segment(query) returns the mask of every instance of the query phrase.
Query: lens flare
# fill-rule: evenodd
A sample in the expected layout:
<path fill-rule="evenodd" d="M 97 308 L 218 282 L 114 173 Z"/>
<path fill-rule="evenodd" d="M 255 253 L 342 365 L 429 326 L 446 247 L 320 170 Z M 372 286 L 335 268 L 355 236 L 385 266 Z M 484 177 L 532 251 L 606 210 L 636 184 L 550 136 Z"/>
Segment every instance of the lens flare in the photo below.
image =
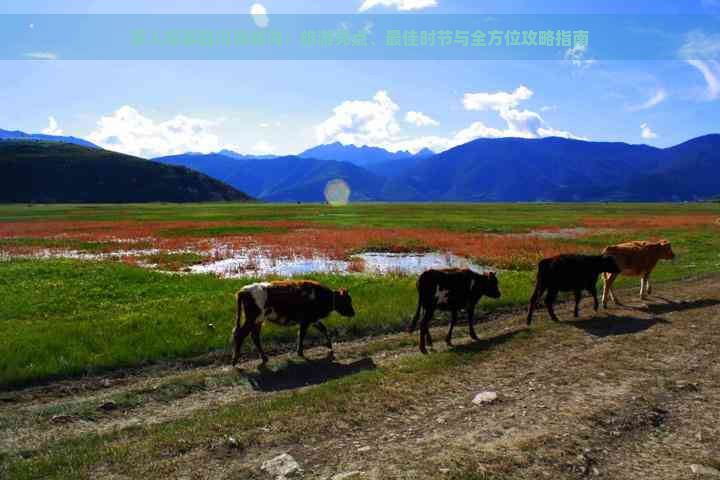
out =
<path fill-rule="evenodd" d="M 327 203 L 334 206 L 347 205 L 349 201 L 351 190 L 348 184 L 343 179 L 335 179 L 328 182 L 324 190 L 324 195 Z"/>

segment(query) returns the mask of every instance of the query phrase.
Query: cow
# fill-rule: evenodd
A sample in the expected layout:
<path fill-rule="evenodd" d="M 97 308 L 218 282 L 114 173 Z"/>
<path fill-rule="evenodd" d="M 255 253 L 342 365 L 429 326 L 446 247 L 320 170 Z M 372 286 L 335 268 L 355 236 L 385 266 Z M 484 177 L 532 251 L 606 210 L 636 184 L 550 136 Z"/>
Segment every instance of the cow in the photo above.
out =
<path fill-rule="evenodd" d="M 238 362 L 242 345 L 246 336 L 250 335 L 264 365 L 269 360 L 261 346 L 260 333 L 263 322 L 267 321 L 282 326 L 299 325 L 297 348 L 297 356 L 304 357 L 303 341 L 308 329 L 311 324 L 325 336 L 325 344 L 332 354 L 332 345 L 327 329 L 320 320 L 326 318 L 334 311 L 346 317 L 353 317 L 355 313 L 350 295 L 346 289 L 333 290 L 314 281 L 306 280 L 295 280 L 254 283 L 243 287 L 236 295 L 237 310 L 236 323 L 233 333 L 234 344 L 233 367 Z M 241 325 L 243 310 L 247 318 Z"/>
<path fill-rule="evenodd" d="M 474 311 L 477 303 L 483 295 L 498 299 L 501 295 L 498 286 L 498 281 L 494 273 L 479 274 L 469 269 L 429 269 L 421 274 L 416 283 L 418 294 L 418 305 L 411 324 L 407 328 L 408 333 L 412 333 L 416 326 L 422 311 L 425 311 L 420 324 L 420 350 L 423 354 L 427 353 L 426 344 L 432 346 L 432 341 L 429 330 L 429 323 L 433 316 L 436 309 L 451 312 L 451 323 L 445 340 L 449 347 L 452 343 L 452 332 L 457 320 L 458 311 L 464 309 L 468 315 L 470 335 L 474 340 L 478 339 L 474 327 Z"/>
<path fill-rule="evenodd" d="M 646 294 L 651 294 L 652 290 L 650 282 L 650 275 L 657 264 L 661 259 L 674 260 L 675 256 L 670 243 L 666 240 L 661 240 L 657 242 L 635 241 L 609 246 L 602 251 L 604 255 L 613 257 L 620 269 L 620 273 L 607 274 L 603 275 L 604 284 L 602 300 L 603 307 L 607 307 L 608 296 L 615 304 L 621 304 L 611 287 L 619 274 L 640 277 L 640 300 L 644 299 Z"/>
<path fill-rule="evenodd" d="M 531 325 L 533 312 L 541 296 L 547 289 L 547 295 L 545 299 L 546 306 L 550 316 L 555 321 L 559 321 L 552 307 L 559 291 L 573 291 L 575 298 L 574 318 L 579 317 L 579 304 L 583 290 L 586 290 L 593 295 L 595 312 L 598 310 L 598 302 L 596 285 L 599 275 L 604 272 L 615 273 L 621 271 L 612 257 L 600 255 L 564 254 L 544 259 L 539 262 L 535 289 L 530 301 L 527 319 L 527 325 Z"/>

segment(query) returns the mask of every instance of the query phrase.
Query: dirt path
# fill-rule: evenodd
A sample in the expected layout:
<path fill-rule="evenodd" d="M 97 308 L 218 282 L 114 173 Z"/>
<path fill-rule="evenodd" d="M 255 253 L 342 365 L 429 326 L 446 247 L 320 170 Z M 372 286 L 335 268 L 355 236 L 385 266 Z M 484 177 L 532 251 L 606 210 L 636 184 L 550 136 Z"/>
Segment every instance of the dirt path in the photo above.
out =
<path fill-rule="evenodd" d="M 691 464 L 720 470 L 720 362 L 720 276 L 662 285 L 657 295 L 642 304 L 625 292 L 628 305 L 593 314 L 588 301 L 583 302 L 581 319 L 573 320 L 567 305 L 557 310 L 563 322 L 554 325 L 542 311 L 530 331 L 525 329 L 523 312 L 499 315 L 478 328 L 483 341 L 471 344 L 461 325 L 453 352 L 469 360 L 450 364 L 446 374 L 382 382 L 372 402 L 352 404 L 354 411 L 306 419 L 280 418 L 258 430 L 255 441 L 239 452 L 223 448 L 198 448 L 163 467 L 174 476 L 186 475 L 191 478 L 270 478 L 259 469 L 263 461 L 287 452 L 301 464 L 305 478 L 330 478 L 337 473 L 359 471 L 357 478 L 662 478 L 693 478 Z M 408 336 L 399 334 L 337 345 L 335 362 L 322 358 L 323 348 L 312 348 L 310 362 L 295 361 L 283 354 L 270 363 L 275 372 L 260 372 L 254 359 L 245 363 L 240 373 L 221 364 L 197 367 L 179 365 L 141 369 L 127 374 L 62 382 L 3 394 L 0 406 L 0 451 L 14 456 L 62 439 L 190 418 L 199 412 L 263 401 L 294 391 L 308 391 L 329 380 L 372 369 L 387 371 L 410 360 L 424 361 Z M 471 401 L 476 392 L 497 391 L 497 401 L 476 407 Z M 445 327 L 434 329 L 436 353 L 447 350 L 443 342 Z M 92 476 L 107 474 L 100 468 Z"/>

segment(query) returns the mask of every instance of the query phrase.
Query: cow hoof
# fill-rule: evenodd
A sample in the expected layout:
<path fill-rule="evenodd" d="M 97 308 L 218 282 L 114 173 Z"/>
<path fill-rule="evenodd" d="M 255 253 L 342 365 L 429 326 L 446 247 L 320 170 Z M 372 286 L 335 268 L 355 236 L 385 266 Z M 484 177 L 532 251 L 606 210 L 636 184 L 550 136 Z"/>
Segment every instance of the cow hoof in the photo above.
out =
<path fill-rule="evenodd" d="M 479 337 L 477 335 L 471 334 L 470 336 L 473 341 L 479 341 Z"/>

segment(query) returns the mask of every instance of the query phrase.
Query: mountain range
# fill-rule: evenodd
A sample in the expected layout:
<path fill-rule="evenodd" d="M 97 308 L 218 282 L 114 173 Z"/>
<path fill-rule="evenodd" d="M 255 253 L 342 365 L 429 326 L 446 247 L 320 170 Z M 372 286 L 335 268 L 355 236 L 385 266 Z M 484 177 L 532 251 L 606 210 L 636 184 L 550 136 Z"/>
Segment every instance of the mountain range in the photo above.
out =
<path fill-rule="evenodd" d="M 125 184 L 128 189 L 125 200 L 120 187 L 126 179 L 118 182 L 110 200 L 107 193 L 96 188 L 95 195 L 76 194 L 73 201 L 140 201 L 144 198 L 172 201 L 199 201 L 203 199 L 246 199 L 245 193 L 267 202 L 322 202 L 325 184 L 332 179 L 344 179 L 351 188 L 351 201 L 673 201 L 700 200 L 720 197 L 720 134 L 705 135 L 669 148 L 660 148 L 616 142 L 594 142 L 553 137 L 537 139 L 512 138 L 478 139 L 437 154 L 425 149 L 415 154 L 406 151 L 392 152 L 376 147 L 345 145 L 336 142 L 311 148 L 297 155 L 246 155 L 227 150 L 209 154 L 191 153 L 156 158 L 150 161 L 104 150 L 83 139 L 0 130 L 4 180 L 24 169 L 32 178 L 33 199 L 41 197 L 56 201 L 70 201 L 66 195 L 48 194 L 63 175 L 56 162 L 71 162 L 76 186 L 82 192 L 81 179 L 97 185 L 109 180 L 98 177 L 104 172 L 114 171 L 122 162 L 135 165 L 126 175 L 133 177 L 138 161 L 157 166 L 164 164 L 190 169 L 205 174 L 194 178 L 203 188 L 188 187 L 188 178 L 139 194 L 135 183 Z M 25 163 L 12 162 L 22 143 L 43 145 L 34 154 L 24 157 Z M 169 172 L 152 167 L 152 177 L 164 178 Z M 6 191 L 27 199 L 10 182 Z M 171 195 L 173 185 L 185 190 L 183 194 Z M 39 166 L 28 171 L 31 156 Z M 107 163 L 92 164 L 90 158 L 98 158 Z M 83 149 L 74 151 L 67 148 L 70 143 Z M 13 201 L 13 194 L 5 194 L 5 201 Z M 198 175 L 181 168 L 188 175 Z"/>
<path fill-rule="evenodd" d="M 552 137 L 537 139 L 512 138 L 478 139 L 437 154 L 422 153 L 415 155 L 404 152 L 392 153 L 376 147 L 354 147 L 336 143 L 313 148 L 298 155 L 265 159 L 249 158 L 240 159 L 218 154 L 191 154 L 157 158 L 159 162 L 181 165 L 201 171 L 265 201 L 322 201 L 324 184 L 335 177 L 345 180 L 352 189 L 351 200 L 396 201 L 672 201 L 705 199 L 720 195 L 720 134 L 703 136 L 666 149 L 616 142 L 593 142 Z"/>

